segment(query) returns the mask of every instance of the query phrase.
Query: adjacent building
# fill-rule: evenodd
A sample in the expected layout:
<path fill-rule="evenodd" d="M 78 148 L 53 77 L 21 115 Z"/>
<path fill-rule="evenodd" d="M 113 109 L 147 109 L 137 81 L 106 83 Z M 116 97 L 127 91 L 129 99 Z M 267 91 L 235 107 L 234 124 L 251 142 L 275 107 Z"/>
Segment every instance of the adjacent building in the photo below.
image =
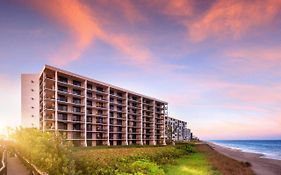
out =
<path fill-rule="evenodd" d="M 165 136 L 168 142 L 169 141 L 179 141 L 190 140 L 191 138 L 190 128 L 189 130 L 187 127 L 187 122 L 171 117 L 167 116 L 165 118 Z"/>
<path fill-rule="evenodd" d="M 37 127 L 44 131 L 59 132 L 64 134 L 69 141 L 78 146 L 115 145 L 119 145 L 144 144 L 148 145 L 165 144 L 165 119 L 168 115 L 168 103 L 158 99 L 150 97 L 109 84 L 79 75 L 47 65 L 45 65 L 40 75 L 22 76 L 22 117 L 23 125 L 29 127 Z"/>

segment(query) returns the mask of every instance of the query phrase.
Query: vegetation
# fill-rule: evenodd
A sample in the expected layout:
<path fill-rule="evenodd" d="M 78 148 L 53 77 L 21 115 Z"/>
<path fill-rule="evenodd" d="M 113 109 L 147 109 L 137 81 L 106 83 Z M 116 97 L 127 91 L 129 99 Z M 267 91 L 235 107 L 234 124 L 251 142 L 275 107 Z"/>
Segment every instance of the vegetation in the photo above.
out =
<path fill-rule="evenodd" d="M 69 142 L 65 141 L 64 137 L 58 134 L 42 132 L 35 129 L 24 129 L 20 128 L 13 133 L 14 143 L 10 146 L 34 164 L 42 171 L 46 172 L 50 175 L 58 175 L 62 174 L 67 175 L 109 175 L 113 174 L 120 175 L 145 175 L 143 174 L 154 175 L 175 174 L 179 175 L 183 174 L 206 175 L 216 175 L 220 172 L 225 173 L 229 166 L 234 167 L 229 164 L 223 169 L 214 162 L 216 158 L 221 159 L 221 157 L 217 157 L 210 151 L 203 146 L 190 143 L 178 143 L 174 146 L 135 146 L 99 147 L 92 147 L 82 148 L 73 147 Z M 247 172 L 249 168 L 245 164 L 239 163 L 234 166 L 241 166 L 247 169 L 240 169 Z M 227 161 L 224 157 L 223 161 Z"/>
<path fill-rule="evenodd" d="M 50 133 L 44 132 L 44 133 L 36 129 L 24 129 L 20 128 L 15 131 L 12 135 L 14 142 L 12 145 L 20 154 L 31 162 L 36 166 L 42 171 L 49 173 L 51 175 L 53 174 L 56 175 L 60 174 L 75 175 L 79 173 L 75 171 L 75 161 L 71 157 L 72 153 L 71 152 L 71 145 L 63 139 L 62 135 L 57 135 Z"/>
<path fill-rule="evenodd" d="M 191 149 L 186 146 L 179 146 L 175 147 L 171 146 L 167 146 L 165 147 L 147 147 L 125 148 L 115 148 L 99 149 L 93 148 L 89 149 L 82 149 L 74 151 L 74 155 L 76 162 L 77 168 L 83 172 L 81 173 L 87 175 L 94 174 L 130 174 L 152 174 L 158 175 L 164 174 L 162 167 L 162 165 L 167 164 L 174 164 L 176 159 L 187 154 Z"/>

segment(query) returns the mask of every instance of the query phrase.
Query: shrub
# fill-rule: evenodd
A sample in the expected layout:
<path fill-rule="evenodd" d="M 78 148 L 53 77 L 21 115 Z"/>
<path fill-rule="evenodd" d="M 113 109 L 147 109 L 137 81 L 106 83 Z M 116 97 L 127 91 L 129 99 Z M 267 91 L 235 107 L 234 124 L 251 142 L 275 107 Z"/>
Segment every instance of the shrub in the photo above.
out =
<path fill-rule="evenodd" d="M 71 156 L 72 153 L 71 150 L 72 145 L 65 141 L 61 135 L 47 132 L 42 132 L 36 129 L 26 128 L 19 128 L 11 135 L 14 140 L 14 144 L 13 145 L 20 154 L 26 158 L 33 164 L 38 167 L 42 171 L 49 173 L 47 174 L 54 175 L 61 174 L 76 175 L 80 173 L 75 171 L 75 163 Z"/>

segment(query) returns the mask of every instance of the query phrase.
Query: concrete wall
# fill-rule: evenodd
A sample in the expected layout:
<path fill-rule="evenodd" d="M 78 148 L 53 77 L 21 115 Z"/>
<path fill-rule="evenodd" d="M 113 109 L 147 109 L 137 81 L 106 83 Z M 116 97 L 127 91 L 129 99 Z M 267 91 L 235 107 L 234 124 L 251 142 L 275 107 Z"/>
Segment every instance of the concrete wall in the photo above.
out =
<path fill-rule="evenodd" d="M 39 74 L 22 74 L 21 77 L 21 125 L 24 127 L 32 127 L 39 128 Z"/>

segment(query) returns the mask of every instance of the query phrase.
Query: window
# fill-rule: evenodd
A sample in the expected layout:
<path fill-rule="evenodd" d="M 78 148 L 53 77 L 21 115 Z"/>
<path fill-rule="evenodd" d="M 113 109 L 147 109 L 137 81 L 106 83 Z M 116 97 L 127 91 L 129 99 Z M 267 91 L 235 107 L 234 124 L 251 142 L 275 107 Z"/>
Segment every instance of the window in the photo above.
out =
<path fill-rule="evenodd" d="M 35 109 L 33 108 L 35 107 L 31 106 L 32 109 Z"/>
<path fill-rule="evenodd" d="M 34 89 L 31 89 L 32 92 L 34 92 Z"/>
<path fill-rule="evenodd" d="M 33 79 L 32 81 L 31 79 L 31 83 L 34 83 Z"/>
<path fill-rule="evenodd" d="M 68 88 L 64 86 L 60 86 L 59 84 L 58 89 L 60 91 L 67 92 L 68 90 Z"/>
<path fill-rule="evenodd" d="M 91 90 L 92 90 L 93 86 L 91 84 L 87 84 L 87 88 Z"/>
<path fill-rule="evenodd" d="M 33 96 L 31 99 L 32 100 L 34 100 Z"/>
<path fill-rule="evenodd" d="M 34 117 L 34 115 L 31 115 L 31 117 Z"/>
<path fill-rule="evenodd" d="M 76 80 L 73 80 L 73 85 L 80 86 L 81 86 L 81 82 Z"/>
<path fill-rule="evenodd" d="M 58 81 L 66 83 L 68 83 L 68 79 L 67 78 L 62 76 L 58 76 Z"/>
<path fill-rule="evenodd" d="M 81 91 L 76 89 L 73 89 L 73 94 L 77 95 L 81 95 Z"/>
<path fill-rule="evenodd" d="M 101 87 L 97 87 L 96 90 L 102 92 L 104 92 L 104 89 Z"/>

